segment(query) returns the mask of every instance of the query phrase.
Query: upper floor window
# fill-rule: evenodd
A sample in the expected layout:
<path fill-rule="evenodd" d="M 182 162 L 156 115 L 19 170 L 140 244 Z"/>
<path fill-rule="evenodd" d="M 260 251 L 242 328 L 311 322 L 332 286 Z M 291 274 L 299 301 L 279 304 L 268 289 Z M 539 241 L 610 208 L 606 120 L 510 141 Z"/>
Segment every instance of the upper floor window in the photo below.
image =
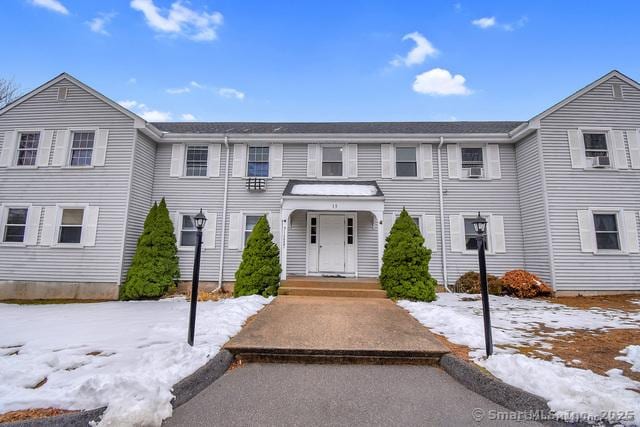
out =
<path fill-rule="evenodd" d="M 269 177 L 269 147 L 249 147 L 248 156 L 247 176 L 251 177 Z"/>
<path fill-rule="evenodd" d="M 63 208 L 59 229 L 58 243 L 80 243 L 82 231 L 84 212 L 84 208 Z"/>
<path fill-rule="evenodd" d="M 612 213 L 610 214 L 596 214 L 593 215 L 595 230 L 597 249 L 606 250 L 621 250 L 619 233 L 617 221 L 617 215 Z"/>
<path fill-rule="evenodd" d="M 92 163 L 93 150 L 94 146 L 95 132 L 91 131 L 80 131 L 78 132 L 73 132 L 72 137 L 70 164 L 72 166 L 90 166 Z"/>
<path fill-rule="evenodd" d="M 207 176 L 208 152 L 208 146 L 197 145 L 187 146 L 186 157 L 186 176 Z"/>
<path fill-rule="evenodd" d="M 606 133 L 604 131 L 599 133 L 583 133 L 585 152 L 586 157 L 608 157 L 608 149 Z"/>
<path fill-rule="evenodd" d="M 36 160 L 38 147 L 40 136 L 40 132 L 24 132 L 20 134 L 17 152 L 17 166 L 32 166 L 36 165 Z"/>
<path fill-rule="evenodd" d="M 401 177 L 417 177 L 417 171 L 416 147 L 396 147 L 396 176 Z"/>
<path fill-rule="evenodd" d="M 476 239 L 477 234 L 474 227 L 473 223 L 476 219 L 476 217 L 471 218 L 464 218 L 465 247 L 466 250 L 478 250 L 477 237 Z M 489 231 L 487 228 L 484 239 L 485 250 L 489 253 L 489 248 L 488 241 L 486 237 Z M 487 220 L 487 218 L 484 219 Z"/>
<path fill-rule="evenodd" d="M 481 147 L 461 147 L 461 165 L 463 172 L 469 177 L 480 177 L 483 172 L 484 161 L 483 150 Z"/>
<path fill-rule="evenodd" d="M 180 246 L 196 246 L 196 235 L 197 231 L 194 220 L 192 215 L 182 215 L 182 220 L 180 238 Z"/>
<path fill-rule="evenodd" d="M 28 208 L 8 208 L 3 239 L 4 242 L 21 243 L 24 241 L 27 219 Z"/>
<path fill-rule="evenodd" d="M 322 176 L 343 176 L 343 147 L 322 147 Z"/>
<path fill-rule="evenodd" d="M 247 215 L 245 218 L 244 240 L 244 242 L 245 246 L 255 226 L 261 217 L 262 216 L 256 215 Z"/>

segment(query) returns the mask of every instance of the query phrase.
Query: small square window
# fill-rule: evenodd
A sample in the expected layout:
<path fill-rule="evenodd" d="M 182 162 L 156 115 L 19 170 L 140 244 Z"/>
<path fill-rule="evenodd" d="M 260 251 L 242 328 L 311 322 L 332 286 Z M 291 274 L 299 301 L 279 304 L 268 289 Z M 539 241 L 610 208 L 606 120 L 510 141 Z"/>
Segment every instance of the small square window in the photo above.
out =
<path fill-rule="evenodd" d="M 607 142 L 606 133 L 585 133 L 583 134 L 585 149 L 585 153 L 586 157 L 608 157 L 608 149 Z"/>
<path fill-rule="evenodd" d="M 70 164 L 72 166 L 91 166 L 95 133 L 87 131 L 88 132 L 73 132 L 71 151 Z"/>
<path fill-rule="evenodd" d="M 262 216 L 248 215 L 245 218 L 245 226 L 244 237 L 245 247 L 250 235 L 253 230 L 253 229 L 261 217 Z"/>
<path fill-rule="evenodd" d="M 620 250 L 620 240 L 616 214 L 593 214 L 595 229 L 597 248 L 603 250 Z"/>
<path fill-rule="evenodd" d="M 269 177 L 269 147 L 249 147 L 248 158 L 247 175 L 250 177 Z"/>
<path fill-rule="evenodd" d="M 4 242 L 19 243 L 25 242 L 24 241 L 28 210 L 27 208 L 8 208 L 3 240 Z"/>
<path fill-rule="evenodd" d="M 473 251 L 478 249 L 477 238 L 476 239 L 477 234 L 474 227 L 473 223 L 476 219 L 475 217 L 473 218 L 464 218 L 465 246 L 465 250 Z M 488 232 L 488 226 L 484 238 L 485 251 L 489 251 L 489 247 L 487 238 Z"/>
<path fill-rule="evenodd" d="M 70 208 L 64 208 L 62 214 L 61 223 L 60 225 L 58 243 L 80 243 L 81 239 L 84 209 Z"/>
<path fill-rule="evenodd" d="M 17 151 L 17 159 L 16 166 L 32 166 L 36 165 L 37 152 L 39 143 L 40 133 L 38 132 L 26 132 L 24 133 L 20 133 L 19 143 Z"/>
<path fill-rule="evenodd" d="M 483 168 L 483 149 L 478 147 L 461 147 L 461 163 L 463 169 L 478 168 Z"/>
<path fill-rule="evenodd" d="M 192 215 L 182 215 L 182 221 L 180 239 L 180 246 L 186 247 L 187 246 L 196 246 L 197 240 L 195 223 Z"/>
<path fill-rule="evenodd" d="M 401 177 L 417 177 L 417 172 L 416 148 L 414 147 L 396 147 L 396 176 Z"/>
<path fill-rule="evenodd" d="M 207 176 L 208 152 L 208 146 L 188 146 L 186 156 L 186 176 Z"/>
<path fill-rule="evenodd" d="M 343 147 L 323 147 L 322 168 L 322 176 L 343 176 Z"/>

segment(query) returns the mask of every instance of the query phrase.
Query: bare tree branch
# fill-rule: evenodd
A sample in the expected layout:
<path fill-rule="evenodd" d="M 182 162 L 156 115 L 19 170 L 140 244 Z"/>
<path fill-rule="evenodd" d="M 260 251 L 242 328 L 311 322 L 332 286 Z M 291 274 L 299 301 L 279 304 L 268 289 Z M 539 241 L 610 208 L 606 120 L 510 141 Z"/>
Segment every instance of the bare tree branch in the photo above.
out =
<path fill-rule="evenodd" d="M 18 97 L 19 89 L 19 85 L 12 79 L 4 78 L 0 78 L 0 109 L 14 100 Z"/>

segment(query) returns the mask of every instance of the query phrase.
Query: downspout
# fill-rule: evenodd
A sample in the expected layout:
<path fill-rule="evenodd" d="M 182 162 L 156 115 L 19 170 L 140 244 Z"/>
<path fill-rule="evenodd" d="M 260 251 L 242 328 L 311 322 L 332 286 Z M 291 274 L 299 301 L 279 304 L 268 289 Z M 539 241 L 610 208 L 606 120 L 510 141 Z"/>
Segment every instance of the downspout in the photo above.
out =
<path fill-rule="evenodd" d="M 443 280 L 444 286 L 447 292 L 453 292 L 448 288 L 447 259 L 446 240 L 445 229 L 444 206 L 441 163 L 441 148 L 444 143 L 444 137 L 441 135 L 439 144 L 437 147 L 437 155 L 438 163 L 437 161 L 438 182 L 439 198 L 441 238 L 442 258 Z"/>
<path fill-rule="evenodd" d="M 226 154 L 225 167 L 225 176 L 223 200 L 222 217 L 221 237 L 220 254 L 219 270 L 218 285 L 214 292 L 218 292 L 222 289 L 223 279 L 223 271 L 224 259 L 226 226 L 227 208 L 228 190 L 229 172 L 230 150 L 227 135 L 224 135 L 224 141 Z"/>

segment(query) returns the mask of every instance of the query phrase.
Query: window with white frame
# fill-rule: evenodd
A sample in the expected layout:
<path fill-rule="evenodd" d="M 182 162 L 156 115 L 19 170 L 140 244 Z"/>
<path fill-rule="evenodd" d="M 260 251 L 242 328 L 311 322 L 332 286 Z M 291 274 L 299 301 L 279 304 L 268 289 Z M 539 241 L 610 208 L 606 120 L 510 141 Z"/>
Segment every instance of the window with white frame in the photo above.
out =
<path fill-rule="evenodd" d="M 343 176 L 343 147 L 335 146 L 326 146 L 322 148 L 322 176 L 328 177 L 333 176 Z"/>
<path fill-rule="evenodd" d="M 90 166 L 92 162 L 93 149 L 94 147 L 95 132 L 91 131 L 74 131 L 72 135 L 72 139 L 70 159 L 70 166 Z"/>
<path fill-rule="evenodd" d="M 252 177 L 269 177 L 269 146 L 257 146 L 255 147 L 249 147 L 248 152 L 247 176 Z"/>
<path fill-rule="evenodd" d="M 608 151 L 607 136 L 606 132 L 584 132 L 583 135 L 585 150 L 585 155 L 587 158 L 602 157 L 609 157 Z"/>
<path fill-rule="evenodd" d="M 9 208 L 8 207 L 3 236 L 3 242 L 18 243 L 24 242 L 27 220 L 28 208 Z"/>
<path fill-rule="evenodd" d="M 182 215 L 181 227 L 180 236 L 180 246 L 185 247 L 195 247 L 197 242 L 197 237 L 196 235 L 197 231 L 194 220 L 192 215 Z"/>
<path fill-rule="evenodd" d="M 36 160 L 38 147 L 40 136 L 40 132 L 20 132 L 17 150 L 17 157 L 16 166 L 32 166 L 36 165 Z"/>
<path fill-rule="evenodd" d="M 596 240 L 597 249 L 602 250 L 620 250 L 621 248 L 619 230 L 617 216 L 615 213 L 594 213 L 593 216 Z"/>
<path fill-rule="evenodd" d="M 478 249 L 477 238 L 476 239 L 477 234 L 475 228 L 473 224 L 477 217 L 471 218 L 464 218 L 465 247 L 466 250 L 473 251 Z M 484 238 L 485 251 L 489 252 L 489 248 L 488 241 L 487 237 L 489 232 L 487 223 L 487 227 Z M 488 221 L 485 217 L 484 219 Z"/>
<path fill-rule="evenodd" d="M 60 222 L 58 238 L 58 243 L 80 243 L 81 239 L 84 213 L 84 208 L 63 208 Z"/>
<path fill-rule="evenodd" d="M 471 169 L 479 168 L 483 168 L 484 164 L 484 160 L 483 151 L 482 147 L 461 147 L 461 164 L 462 170 L 466 172 L 468 176 Z"/>
<path fill-rule="evenodd" d="M 262 216 L 263 215 L 246 215 L 245 218 L 244 237 L 244 241 L 245 247 L 247 242 L 247 241 L 257 223 Z"/>
<path fill-rule="evenodd" d="M 186 176 L 194 176 L 196 177 L 207 176 L 208 152 L 208 146 L 204 145 L 188 145 L 186 152 Z"/>
<path fill-rule="evenodd" d="M 396 177 L 417 177 L 417 160 L 416 147 L 396 147 Z"/>

